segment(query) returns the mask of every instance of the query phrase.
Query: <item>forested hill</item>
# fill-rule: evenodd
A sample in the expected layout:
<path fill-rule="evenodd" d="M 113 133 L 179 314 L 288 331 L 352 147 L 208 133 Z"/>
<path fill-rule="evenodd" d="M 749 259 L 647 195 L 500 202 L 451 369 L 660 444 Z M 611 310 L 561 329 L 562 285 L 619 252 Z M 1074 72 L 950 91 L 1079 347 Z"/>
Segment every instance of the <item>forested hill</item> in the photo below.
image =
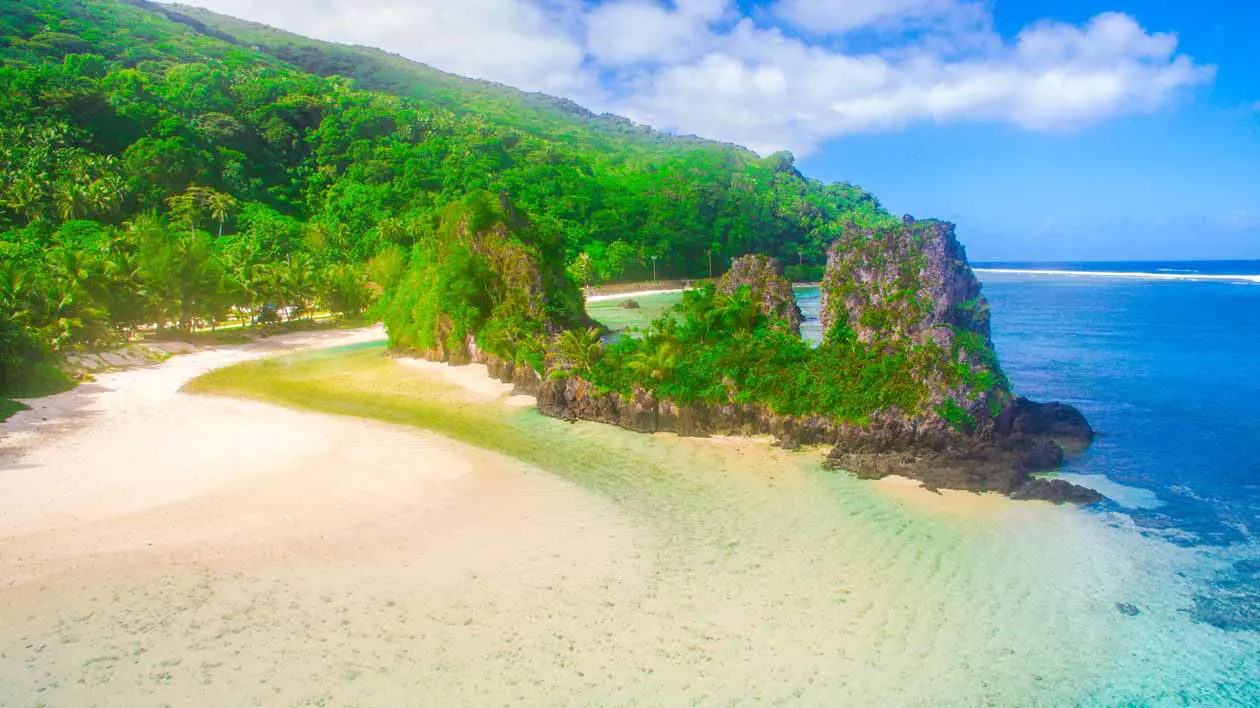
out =
<path fill-rule="evenodd" d="M 324 42 L 191 6 L 149 3 L 145 0 L 133 0 L 137 4 L 163 12 L 173 19 L 243 46 L 257 47 L 305 71 L 322 76 L 340 76 L 354 79 L 360 88 L 422 100 L 458 113 L 473 113 L 501 125 L 596 150 L 612 152 L 625 157 L 655 157 L 660 160 L 689 148 L 727 148 L 756 156 L 740 146 L 718 143 L 698 137 L 667 134 L 612 114 L 597 115 L 570 100 L 541 93 L 529 93 L 501 84 L 462 77 L 374 48 Z"/>
<path fill-rule="evenodd" d="M 742 148 L 655 133 L 614 118 L 593 116 L 561 101 L 449 75 L 376 51 L 315 42 L 201 12 L 120 0 L 0 0 L 0 332 L 0 387 L 14 387 L 48 351 L 124 337 L 142 325 L 188 328 L 253 317 L 263 305 L 356 311 L 399 278 L 416 243 L 440 238 L 442 210 L 478 194 L 494 194 L 529 223 L 531 238 L 563 252 L 576 280 L 640 279 L 656 265 L 662 277 L 707 275 L 743 253 L 760 252 L 819 266 L 827 244 L 848 224 L 877 225 L 890 219 L 872 196 L 849 184 L 824 184 L 804 178 L 783 152 L 763 159 Z"/>

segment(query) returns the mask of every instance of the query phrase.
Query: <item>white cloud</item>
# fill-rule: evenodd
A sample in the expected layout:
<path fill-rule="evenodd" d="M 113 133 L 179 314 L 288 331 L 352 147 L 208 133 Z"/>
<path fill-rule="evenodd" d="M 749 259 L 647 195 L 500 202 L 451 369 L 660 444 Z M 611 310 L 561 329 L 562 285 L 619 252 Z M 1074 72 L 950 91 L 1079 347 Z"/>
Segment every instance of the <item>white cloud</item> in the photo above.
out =
<path fill-rule="evenodd" d="M 588 52 L 600 63 L 614 67 L 642 63 L 666 63 L 694 58 L 710 47 L 716 39 L 709 27 L 728 13 L 729 0 L 679 0 L 673 8 L 663 6 L 652 0 L 616 0 L 593 8 L 586 19 Z"/>
<path fill-rule="evenodd" d="M 659 126 L 741 142 L 761 151 L 786 147 L 806 152 L 827 138 L 855 132 L 893 130 L 921 121 L 981 120 L 1003 122 L 1034 130 L 1064 130 L 1120 114 L 1152 110 L 1168 102 L 1180 89 L 1209 80 L 1213 71 L 1175 54 L 1176 40 L 1172 35 L 1146 33 L 1128 16 L 1111 13 L 1098 16 L 1082 27 L 1045 22 L 1022 32 L 1011 45 L 997 40 L 991 48 L 975 56 L 953 60 L 927 48 L 910 48 L 892 55 L 848 55 L 805 43 L 774 29 L 761 29 L 747 19 L 736 26 L 714 51 L 694 61 L 664 67 L 624 96 L 623 108 L 636 117 Z"/>
<path fill-rule="evenodd" d="M 850 133 L 893 130 L 921 122 L 990 121 L 1036 130 L 1068 130 L 1119 115 L 1160 109 L 1189 87 L 1210 81 L 1214 70 L 1177 53 L 1176 35 L 1146 31 L 1129 15 L 1104 12 L 1080 26 L 1052 21 L 1035 23 L 1008 40 L 995 33 L 987 5 L 959 0 L 781 0 L 767 13 L 742 18 L 733 0 L 614 0 L 597 6 L 578 0 L 339 0 L 255 2 L 251 0 L 194 0 L 201 6 L 320 38 L 376 46 L 454 72 L 562 95 L 663 128 L 742 143 L 763 152 L 784 148 L 807 152 L 826 139 Z M 835 39 L 870 30 L 884 41 L 875 53 L 844 53 Z"/>
<path fill-rule="evenodd" d="M 377 47 L 461 75 L 502 82 L 524 89 L 580 96 L 590 96 L 597 81 L 586 66 L 586 56 L 574 26 L 582 7 L 577 1 L 544 3 L 533 0 L 260 0 L 193 0 L 191 4 L 240 18 L 256 21 L 314 38 Z"/>

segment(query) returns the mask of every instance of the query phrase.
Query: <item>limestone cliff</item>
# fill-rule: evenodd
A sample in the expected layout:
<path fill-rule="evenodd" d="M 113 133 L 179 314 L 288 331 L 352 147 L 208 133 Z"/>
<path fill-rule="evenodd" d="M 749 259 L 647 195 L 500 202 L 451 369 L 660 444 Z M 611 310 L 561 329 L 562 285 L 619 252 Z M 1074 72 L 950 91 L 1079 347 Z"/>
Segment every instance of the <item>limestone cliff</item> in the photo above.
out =
<path fill-rule="evenodd" d="M 1060 481 L 1031 480 L 1029 473 L 1057 468 L 1064 460 L 1063 441 L 1079 447 L 1090 442 L 1094 433 L 1080 411 L 1060 403 L 1041 404 L 1012 396 L 991 341 L 989 306 L 951 223 L 905 218 L 901 226 L 873 231 L 852 231 L 830 247 L 823 285 L 821 317 L 827 342 L 855 341 L 888 353 L 907 353 L 926 394 L 916 410 L 884 410 L 861 425 L 840 425 L 827 464 L 870 478 L 901 473 L 933 486 L 1002 492 L 1018 496 L 1074 501 L 1097 501 L 1098 494 Z"/>
<path fill-rule="evenodd" d="M 783 268 L 778 259 L 758 254 L 750 254 L 734 259 L 730 268 L 717 282 L 717 291 L 726 295 L 732 295 L 742 286 L 748 286 L 753 301 L 764 316 L 785 323 L 793 333 L 800 335 L 801 311 L 796 302 L 791 283 L 783 275 Z"/>
<path fill-rule="evenodd" d="M 918 411 L 906 411 L 920 428 L 947 427 L 964 428 L 968 434 L 983 437 L 994 433 L 1001 414 L 1014 401 L 991 344 L 989 306 L 950 223 L 933 220 L 917 221 L 907 216 L 901 226 L 871 231 L 852 230 L 830 246 L 822 290 L 821 320 L 827 340 L 836 341 L 851 337 L 865 345 L 889 352 L 907 352 L 915 361 L 914 372 L 928 392 Z"/>

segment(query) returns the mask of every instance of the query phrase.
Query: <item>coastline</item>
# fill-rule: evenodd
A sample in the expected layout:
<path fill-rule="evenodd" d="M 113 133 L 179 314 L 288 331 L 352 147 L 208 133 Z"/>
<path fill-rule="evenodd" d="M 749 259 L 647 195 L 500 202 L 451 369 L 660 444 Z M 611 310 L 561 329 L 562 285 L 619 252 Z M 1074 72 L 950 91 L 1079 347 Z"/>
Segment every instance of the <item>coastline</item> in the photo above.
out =
<path fill-rule="evenodd" d="M 1113 609 L 1129 602 L 1186 632 L 1203 632 L 1138 578 L 1141 567 L 1169 568 L 1172 560 L 1145 561 L 1153 542 L 1104 524 L 1092 512 L 962 492 L 933 493 L 908 480 L 870 482 L 819 470 L 807 458 L 754 439 L 697 439 L 637 434 L 594 423 L 566 423 L 508 407 L 510 391 L 480 368 L 410 363 L 375 348 L 258 360 L 251 352 L 207 351 L 100 377 L 91 414 L 59 428 L 53 420 L 0 477 L 0 562 L 23 576 L 0 586 L 6 621 L 0 636 L 0 673 L 23 678 L 0 687 L 0 699 L 131 705 L 142 695 L 175 704 L 195 703 L 208 687 L 225 700 L 275 706 L 351 699 L 390 705 L 421 689 L 447 703 L 526 703 L 540 695 L 570 695 L 592 703 L 706 696 L 727 703 L 761 690 L 766 700 L 823 703 L 842 695 L 866 704 L 1080 703 L 1132 653 L 1143 625 Z M 300 410 L 307 403 L 180 394 L 190 375 L 235 362 L 284 390 L 344 396 L 350 410 L 397 422 L 401 405 L 427 405 L 448 425 L 457 419 L 493 452 L 406 425 Z M 505 456 L 507 440 L 531 454 Z"/>
<path fill-rule="evenodd" d="M 634 297 L 678 293 L 684 292 L 684 288 L 677 288 L 673 289 L 654 289 L 634 290 L 616 293 L 594 294 L 586 296 L 585 301 L 589 303 L 592 302 L 600 302 L 616 300 L 629 299 Z"/>

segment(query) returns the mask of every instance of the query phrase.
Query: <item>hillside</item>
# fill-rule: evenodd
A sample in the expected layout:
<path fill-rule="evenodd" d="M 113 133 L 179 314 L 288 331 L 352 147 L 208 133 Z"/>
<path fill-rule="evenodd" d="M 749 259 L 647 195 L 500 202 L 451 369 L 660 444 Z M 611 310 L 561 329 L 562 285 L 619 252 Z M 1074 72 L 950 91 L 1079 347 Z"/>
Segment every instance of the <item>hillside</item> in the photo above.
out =
<path fill-rule="evenodd" d="M 574 145 L 610 153 L 613 159 L 658 161 L 691 149 L 733 150 L 755 159 L 755 154 L 741 147 L 692 136 L 681 136 L 660 132 L 613 114 L 597 115 L 570 100 L 541 93 L 529 93 L 501 84 L 462 77 L 372 47 L 356 46 L 319 41 L 257 23 L 245 21 L 188 5 L 151 3 L 146 0 L 131 0 L 134 4 L 161 12 L 176 21 L 187 23 L 201 32 L 239 45 L 258 48 L 302 70 L 316 75 L 353 78 L 361 88 L 420 100 L 460 114 L 473 114 L 535 135 L 568 141 Z"/>
<path fill-rule="evenodd" d="M 655 269 L 661 276 L 690 277 L 722 271 L 734 256 L 764 252 L 819 272 L 827 246 L 848 224 L 879 225 L 890 219 L 871 195 L 849 184 L 825 184 L 802 177 L 786 152 L 762 158 L 742 148 L 653 132 L 613 117 L 594 116 L 564 101 L 453 76 L 373 50 L 320 43 L 198 11 L 119 0 L 0 0 L 0 170 L 0 253 L 6 266 L 0 286 L 0 348 L 5 388 L 22 388 L 33 365 L 51 351 L 124 338 L 145 323 L 186 330 L 236 317 L 246 322 L 282 307 L 299 314 L 318 305 L 347 313 L 364 309 L 370 294 L 397 282 L 415 245 L 437 238 L 443 209 L 478 193 L 498 194 L 525 217 L 535 238 L 560 248 L 572 278 L 586 282 L 641 278 Z"/>

